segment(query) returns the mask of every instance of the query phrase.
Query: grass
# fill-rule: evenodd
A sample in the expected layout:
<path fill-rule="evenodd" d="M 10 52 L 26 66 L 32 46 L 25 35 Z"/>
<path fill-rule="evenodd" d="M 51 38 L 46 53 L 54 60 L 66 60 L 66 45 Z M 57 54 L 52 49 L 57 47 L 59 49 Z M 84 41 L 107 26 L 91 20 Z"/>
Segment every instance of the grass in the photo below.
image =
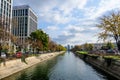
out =
<path fill-rule="evenodd" d="M 77 53 L 82 54 L 88 54 L 88 52 L 86 51 L 77 51 Z"/>
<path fill-rule="evenodd" d="M 82 54 L 87 54 L 89 56 L 93 57 L 91 56 L 95 57 L 102 56 L 107 59 L 109 59 L 120 60 L 120 56 L 118 55 L 104 55 L 92 54 L 88 54 L 89 53 L 86 51 L 77 51 L 77 53 Z"/>
<path fill-rule="evenodd" d="M 120 60 L 120 56 L 114 56 L 108 55 L 110 56 L 104 56 L 104 58 L 109 58 L 117 60 Z"/>
<path fill-rule="evenodd" d="M 88 54 L 89 56 L 93 56 L 98 57 L 100 55 L 94 54 Z"/>

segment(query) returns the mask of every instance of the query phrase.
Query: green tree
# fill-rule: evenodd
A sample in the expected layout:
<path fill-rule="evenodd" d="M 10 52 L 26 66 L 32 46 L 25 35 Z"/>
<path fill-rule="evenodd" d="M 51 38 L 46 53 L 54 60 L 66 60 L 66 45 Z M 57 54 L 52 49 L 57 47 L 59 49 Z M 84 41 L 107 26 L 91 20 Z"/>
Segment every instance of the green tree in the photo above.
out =
<path fill-rule="evenodd" d="M 118 12 L 111 12 L 110 14 L 102 16 L 103 17 L 99 18 L 99 21 L 97 25 L 95 25 L 103 31 L 98 34 L 98 39 L 101 39 L 105 41 L 106 40 L 112 38 L 115 40 L 119 51 L 120 51 L 120 11 L 116 11 Z"/>
<path fill-rule="evenodd" d="M 93 50 L 93 44 L 84 43 L 86 44 L 83 45 L 84 49 L 84 50 L 89 51 Z"/>
<path fill-rule="evenodd" d="M 93 46 L 94 48 L 93 44 L 89 44 L 89 49 L 90 51 L 93 50 Z"/>
<path fill-rule="evenodd" d="M 57 45 L 57 51 L 66 51 L 66 48 L 61 45 Z"/>
<path fill-rule="evenodd" d="M 114 44 L 110 42 L 109 41 L 106 45 L 108 49 L 113 49 L 114 48 Z"/>
<path fill-rule="evenodd" d="M 100 48 L 104 50 L 113 49 L 114 48 L 114 44 L 110 42 L 108 42 L 104 44 L 104 45 Z"/>
<path fill-rule="evenodd" d="M 31 33 L 30 36 L 31 37 L 28 37 L 29 42 L 31 45 L 33 49 L 33 53 L 35 49 L 40 50 L 42 47 L 43 52 L 45 50 L 47 50 L 48 46 L 49 38 L 47 34 L 45 33 L 40 29 L 41 30 L 36 30 L 36 31 Z"/>

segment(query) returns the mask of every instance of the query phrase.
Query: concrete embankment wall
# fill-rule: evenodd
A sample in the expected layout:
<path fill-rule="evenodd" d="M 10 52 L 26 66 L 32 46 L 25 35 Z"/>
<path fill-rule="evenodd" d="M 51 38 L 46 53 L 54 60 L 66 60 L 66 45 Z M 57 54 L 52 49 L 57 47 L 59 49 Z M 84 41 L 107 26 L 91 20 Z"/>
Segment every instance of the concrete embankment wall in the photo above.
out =
<path fill-rule="evenodd" d="M 86 62 L 90 64 L 96 68 L 100 70 L 106 74 L 107 74 L 117 79 L 113 79 L 115 80 L 120 80 L 120 61 L 119 60 L 113 61 L 115 60 L 111 61 L 111 65 L 108 66 L 108 64 L 106 60 L 102 57 L 97 57 L 97 58 L 90 56 L 86 55 L 88 56 L 84 56 L 83 54 L 77 54 L 76 52 L 77 57 L 78 56 Z"/>
<path fill-rule="evenodd" d="M 26 64 L 22 62 L 21 63 L 21 59 L 11 60 L 10 60 L 6 62 L 6 66 L 1 65 L 0 68 L 0 79 L 7 77 L 22 70 L 23 70 L 32 66 L 39 63 L 52 58 L 60 54 L 61 54 L 65 53 L 63 51 L 61 52 L 56 52 L 52 53 L 40 54 L 41 55 L 37 57 L 35 56 L 30 57 L 26 58 L 26 60 L 27 64 Z"/>

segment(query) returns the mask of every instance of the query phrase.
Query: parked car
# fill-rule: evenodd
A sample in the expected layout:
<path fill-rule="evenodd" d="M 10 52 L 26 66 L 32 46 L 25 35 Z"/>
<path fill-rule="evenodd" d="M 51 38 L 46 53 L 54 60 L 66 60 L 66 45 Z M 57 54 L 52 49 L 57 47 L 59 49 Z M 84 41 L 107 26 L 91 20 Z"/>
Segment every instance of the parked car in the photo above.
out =
<path fill-rule="evenodd" d="M 17 52 L 16 55 L 17 58 L 21 58 L 22 56 L 22 52 Z"/>
<path fill-rule="evenodd" d="M 105 52 L 107 53 L 115 53 L 115 50 L 110 49 Z"/>

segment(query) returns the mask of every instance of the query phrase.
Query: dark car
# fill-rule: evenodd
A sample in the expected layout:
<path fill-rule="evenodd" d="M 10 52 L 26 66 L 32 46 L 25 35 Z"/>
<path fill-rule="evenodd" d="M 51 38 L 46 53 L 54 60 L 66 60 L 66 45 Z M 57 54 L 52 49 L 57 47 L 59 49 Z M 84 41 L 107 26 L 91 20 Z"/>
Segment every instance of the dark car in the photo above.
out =
<path fill-rule="evenodd" d="M 107 53 L 115 53 L 115 50 L 110 49 L 105 52 Z"/>

